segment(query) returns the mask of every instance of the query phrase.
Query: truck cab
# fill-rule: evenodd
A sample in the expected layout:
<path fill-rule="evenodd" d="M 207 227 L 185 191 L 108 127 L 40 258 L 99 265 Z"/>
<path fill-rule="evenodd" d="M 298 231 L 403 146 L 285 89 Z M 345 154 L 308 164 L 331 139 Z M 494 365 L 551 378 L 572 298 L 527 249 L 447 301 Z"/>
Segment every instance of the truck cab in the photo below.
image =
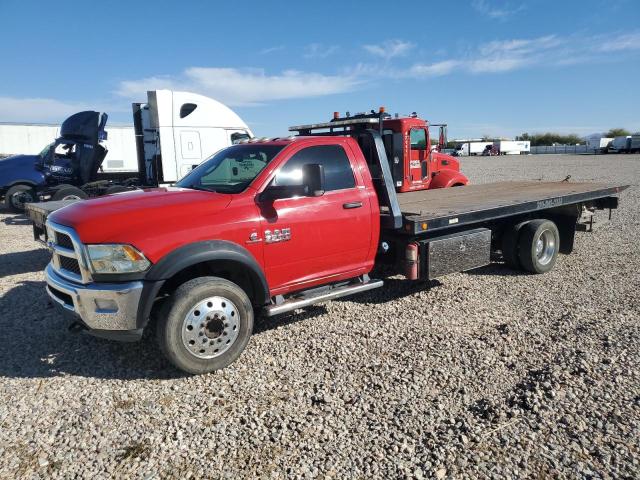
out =
<path fill-rule="evenodd" d="M 207 158 L 222 148 L 227 147 L 239 141 L 252 138 L 253 134 L 245 122 L 232 110 L 223 104 L 211 98 L 189 92 L 165 90 L 147 91 L 147 103 L 132 103 L 140 184 L 145 185 L 171 184 L 181 178 Z"/>
<path fill-rule="evenodd" d="M 72 115 L 61 124 L 59 136 L 54 142 L 47 146 L 37 155 L 17 155 L 0 161 L 0 193 L 4 196 L 5 204 L 10 210 L 18 212 L 23 210 L 25 203 L 36 201 L 43 196 L 50 197 L 55 194 L 54 189 L 60 186 L 75 188 L 93 180 L 106 155 L 107 151 L 103 144 L 107 137 L 105 127 L 108 116 L 104 113 L 92 111 L 84 111 Z"/>
<path fill-rule="evenodd" d="M 432 146 L 429 121 L 419 118 L 415 112 L 408 116 L 402 117 L 396 114 L 393 118 L 382 106 L 378 112 L 360 113 L 353 115 L 347 114 L 342 118 L 338 112 L 334 112 L 334 118 L 329 122 L 295 126 L 288 129 L 301 135 L 351 135 L 356 131 L 371 128 L 377 129 L 381 136 L 390 166 L 393 183 L 397 192 L 403 192 L 466 185 L 469 180 L 461 174 L 458 160 L 452 156 L 441 153 L 446 144 L 446 125 L 439 125 L 440 131 L 437 146 Z M 365 151 L 369 149 L 365 146 Z"/>

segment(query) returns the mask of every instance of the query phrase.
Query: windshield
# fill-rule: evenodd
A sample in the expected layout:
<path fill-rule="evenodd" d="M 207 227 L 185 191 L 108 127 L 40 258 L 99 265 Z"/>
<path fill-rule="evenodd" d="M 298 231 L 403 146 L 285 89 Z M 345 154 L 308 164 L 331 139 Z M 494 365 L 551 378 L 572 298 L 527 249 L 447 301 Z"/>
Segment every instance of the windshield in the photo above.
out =
<path fill-rule="evenodd" d="M 54 144 L 55 143 L 51 143 L 44 147 L 42 151 L 38 154 L 41 158 L 45 158 L 48 154 L 50 149 Z"/>
<path fill-rule="evenodd" d="M 235 145 L 220 151 L 205 161 L 176 183 L 178 187 L 226 193 L 238 193 L 244 190 L 276 155 L 283 149 L 284 145 L 270 145 L 248 144 L 246 145 Z"/>

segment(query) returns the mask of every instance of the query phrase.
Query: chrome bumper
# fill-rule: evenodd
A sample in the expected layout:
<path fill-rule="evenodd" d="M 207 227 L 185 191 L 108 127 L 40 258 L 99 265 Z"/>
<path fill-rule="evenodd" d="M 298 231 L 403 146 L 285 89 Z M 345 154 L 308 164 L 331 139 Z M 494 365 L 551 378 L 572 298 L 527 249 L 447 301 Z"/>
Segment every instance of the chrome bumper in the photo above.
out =
<path fill-rule="evenodd" d="M 47 292 L 51 299 L 68 311 L 77 314 L 90 330 L 127 331 L 135 330 L 138 310 L 143 283 L 139 281 L 124 283 L 99 283 L 79 284 L 71 282 L 55 272 L 51 264 L 46 267 L 45 274 Z"/>

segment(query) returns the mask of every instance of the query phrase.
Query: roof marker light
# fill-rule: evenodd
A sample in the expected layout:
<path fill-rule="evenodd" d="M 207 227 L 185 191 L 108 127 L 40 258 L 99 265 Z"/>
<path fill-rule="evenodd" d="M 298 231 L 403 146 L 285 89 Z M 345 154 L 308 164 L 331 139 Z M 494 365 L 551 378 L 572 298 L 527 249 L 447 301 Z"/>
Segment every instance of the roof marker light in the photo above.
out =
<path fill-rule="evenodd" d="M 340 112 L 334 111 L 333 114 L 333 119 L 337 120 L 338 119 L 340 114 L 338 113 Z"/>

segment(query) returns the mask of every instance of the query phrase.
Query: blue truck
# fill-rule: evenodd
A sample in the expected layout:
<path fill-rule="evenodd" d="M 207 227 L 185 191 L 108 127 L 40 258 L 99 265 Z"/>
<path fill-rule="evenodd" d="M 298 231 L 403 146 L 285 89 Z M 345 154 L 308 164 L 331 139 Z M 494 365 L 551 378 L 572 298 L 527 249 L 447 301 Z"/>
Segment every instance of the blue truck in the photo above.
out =
<path fill-rule="evenodd" d="M 94 111 L 83 111 L 72 115 L 63 122 L 60 129 L 60 136 L 37 155 L 15 155 L 0 160 L 0 196 L 8 209 L 14 212 L 22 212 L 26 203 L 48 200 L 60 200 L 83 199 L 93 196 L 127 190 L 131 188 L 128 184 L 116 183 L 109 180 L 96 180 L 107 150 L 102 143 L 107 137 L 105 130 L 108 114 Z"/>

